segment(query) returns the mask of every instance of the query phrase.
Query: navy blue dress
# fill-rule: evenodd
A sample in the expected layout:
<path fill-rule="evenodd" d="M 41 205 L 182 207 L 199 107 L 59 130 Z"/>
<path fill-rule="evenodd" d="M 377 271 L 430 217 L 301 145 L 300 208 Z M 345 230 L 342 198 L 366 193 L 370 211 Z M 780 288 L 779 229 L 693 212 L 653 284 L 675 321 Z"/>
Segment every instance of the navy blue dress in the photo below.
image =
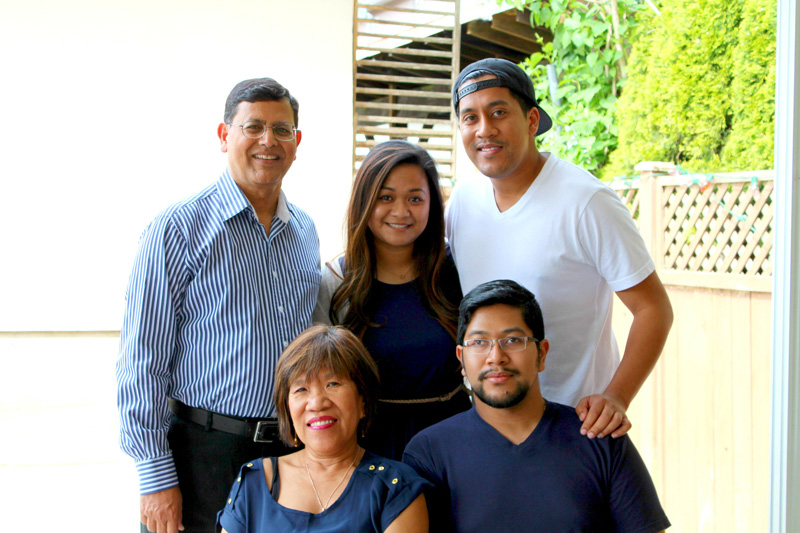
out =
<path fill-rule="evenodd" d="M 416 282 L 393 285 L 374 280 L 369 297 L 369 315 L 380 326 L 367 328 L 362 340 L 378 366 L 381 383 L 377 415 L 363 445 L 375 454 L 400 461 L 406 445 L 414 435 L 423 429 L 470 408 L 469 394 L 463 389 L 445 401 L 431 401 L 420 403 L 398 403 L 418 399 L 432 399 L 446 396 L 457 390 L 462 383 L 459 363 L 456 356 L 456 343 L 440 323 L 427 312 L 420 298 Z M 460 302 L 461 294 L 458 278 L 452 260 L 448 259 L 442 277 L 447 282 L 442 291 L 456 307 Z"/>
<path fill-rule="evenodd" d="M 277 503 L 268 489 L 261 458 L 243 466 L 240 473 L 231 490 L 226 506 L 218 515 L 218 528 L 223 527 L 228 533 L 293 532 L 382 532 L 426 489 L 432 486 L 407 465 L 376 456 L 367 451 L 352 476 L 339 498 L 324 511 L 318 514 L 287 508 Z"/>

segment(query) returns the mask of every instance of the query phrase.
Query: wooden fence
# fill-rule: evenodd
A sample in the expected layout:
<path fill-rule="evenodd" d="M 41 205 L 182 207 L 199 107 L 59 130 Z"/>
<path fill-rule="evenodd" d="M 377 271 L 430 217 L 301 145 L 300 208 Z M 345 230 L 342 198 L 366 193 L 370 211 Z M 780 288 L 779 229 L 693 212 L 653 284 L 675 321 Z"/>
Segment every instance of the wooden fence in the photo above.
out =
<path fill-rule="evenodd" d="M 647 163 L 637 166 L 640 178 L 614 181 L 612 186 L 631 210 L 655 260 L 659 275 L 667 287 L 676 319 L 660 362 L 628 411 L 635 428 L 630 433 L 649 468 L 675 532 L 759 532 L 768 530 L 771 345 L 772 203 L 773 171 L 707 175 L 682 175 L 671 165 Z M 632 316 L 618 300 L 615 304 L 614 329 L 620 345 L 624 346 Z"/>

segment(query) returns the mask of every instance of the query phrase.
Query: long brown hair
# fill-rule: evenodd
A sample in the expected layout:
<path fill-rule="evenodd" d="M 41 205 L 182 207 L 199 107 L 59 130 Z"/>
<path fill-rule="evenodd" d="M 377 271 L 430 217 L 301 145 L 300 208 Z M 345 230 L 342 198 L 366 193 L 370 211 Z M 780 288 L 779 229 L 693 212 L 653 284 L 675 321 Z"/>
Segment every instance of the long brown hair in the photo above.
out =
<path fill-rule="evenodd" d="M 393 140 L 376 145 L 367 155 L 357 173 L 354 182 L 348 211 L 346 231 L 347 238 L 343 281 L 333 294 L 330 312 L 331 319 L 336 322 L 337 312 L 345 306 L 349 306 L 342 323 L 362 339 L 367 327 L 380 327 L 371 321 L 369 296 L 377 269 L 374 238 L 369 228 L 369 221 L 381 189 L 390 172 L 399 165 L 410 164 L 420 167 L 425 172 L 431 197 L 427 226 L 414 243 L 413 256 L 418 276 L 414 284 L 428 313 L 439 322 L 455 340 L 457 325 L 457 309 L 445 296 L 441 283 L 442 269 L 445 257 L 443 204 L 438 175 L 433 159 L 425 150 L 408 142 Z"/>

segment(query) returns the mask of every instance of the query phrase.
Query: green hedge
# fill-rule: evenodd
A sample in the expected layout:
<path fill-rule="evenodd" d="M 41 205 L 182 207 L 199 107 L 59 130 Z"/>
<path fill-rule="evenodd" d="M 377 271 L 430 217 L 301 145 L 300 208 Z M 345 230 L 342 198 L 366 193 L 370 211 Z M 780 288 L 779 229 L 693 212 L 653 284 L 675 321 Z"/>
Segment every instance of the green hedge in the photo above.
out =
<path fill-rule="evenodd" d="M 603 172 L 603 177 L 631 174 L 636 163 L 649 160 L 669 161 L 694 172 L 772 168 L 773 162 L 776 4 L 774 0 L 674 0 L 661 7 L 661 16 L 653 16 L 641 21 L 632 37 L 632 49 L 625 88 L 617 105 L 618 145 Z"/>
<path fill-rule="evenodd" d="M 732 88 L 732 100 L 733 118 L 731 134 L 723 149 L 722 158 L 726 168 L 733 170 L 744 170 L 774 168 L 774 144 L 776 29 L 776 18 L 777 2 L 761 0 L 745 2 L 742 24 L 739 29 L 739 45 L 734 52 L 735 73 Z"/>

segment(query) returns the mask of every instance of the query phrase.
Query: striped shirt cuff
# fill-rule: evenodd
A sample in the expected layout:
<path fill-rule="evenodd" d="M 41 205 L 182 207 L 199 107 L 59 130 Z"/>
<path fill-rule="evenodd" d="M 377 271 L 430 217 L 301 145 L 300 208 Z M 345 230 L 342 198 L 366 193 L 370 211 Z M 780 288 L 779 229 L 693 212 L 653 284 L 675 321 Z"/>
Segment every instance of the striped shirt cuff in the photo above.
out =
<path fill-rule="evenodd" d="M 141 495 L 157 492 L 178 486 L 178 479 L 172 455 L 169 455 L 136 463 L 139 480 L 139 490 Z"/>

